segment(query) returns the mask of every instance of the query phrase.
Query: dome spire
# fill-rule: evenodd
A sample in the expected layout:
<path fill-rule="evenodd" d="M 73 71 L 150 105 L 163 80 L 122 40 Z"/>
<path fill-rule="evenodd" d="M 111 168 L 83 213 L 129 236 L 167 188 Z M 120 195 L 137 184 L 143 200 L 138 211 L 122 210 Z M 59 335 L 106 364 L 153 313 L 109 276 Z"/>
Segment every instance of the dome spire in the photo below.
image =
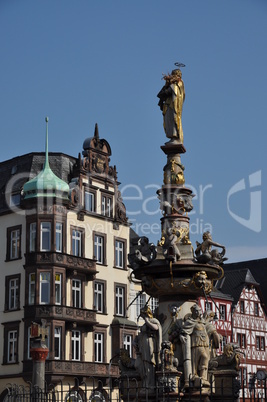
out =
<path fill-rule="evenodd" d="M 24 184 L 23 189 L 24 195 L 24 199 L 32 199 L 38 197 L 54 197 L 63 199 L 68 201 L 69 185 L 54 174 L 50 167 L 49 163 L 48 146 L 48 124 L 49 118 L 47 117 L 45 118 L 46 126 L 46 130 L 45 153 L 45 162 L 43 168 L 37 176 Z"/>
<path fill-rule="evenodd" d="M 44 168 L 49 167 L 49 163 L 48 148 L 48 125 L 49 117 L 45 117 L 46 127 L 46 135 L 45 152 L 45 164 Z"/>

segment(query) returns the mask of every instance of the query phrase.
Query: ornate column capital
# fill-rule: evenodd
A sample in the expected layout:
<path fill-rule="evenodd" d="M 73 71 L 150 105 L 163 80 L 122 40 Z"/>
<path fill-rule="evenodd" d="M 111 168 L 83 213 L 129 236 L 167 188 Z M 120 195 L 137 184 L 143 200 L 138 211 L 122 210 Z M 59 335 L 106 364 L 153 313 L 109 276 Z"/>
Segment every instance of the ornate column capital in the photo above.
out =
<path fill-rule="evenodd" d="M 45 361 L 48 355 L 49 349 L 45 348 L 31 348 L 30 351 L 31 356 L 34 362 L 35 361 Z"/>

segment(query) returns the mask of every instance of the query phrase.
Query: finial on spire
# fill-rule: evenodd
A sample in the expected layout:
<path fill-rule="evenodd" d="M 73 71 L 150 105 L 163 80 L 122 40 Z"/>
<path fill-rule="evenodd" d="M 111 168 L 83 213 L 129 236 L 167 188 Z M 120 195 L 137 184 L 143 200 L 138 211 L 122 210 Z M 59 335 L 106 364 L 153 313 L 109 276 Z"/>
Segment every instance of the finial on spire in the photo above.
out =
<path fill-rule="evenodd" d="M 45 167 L 49 166 L 48 150 L 48 124 L 49 118 L 47 117 L 45 117 L 46 127 L 46 138 L 45 153 Z"/>
<path fill-rule="evenodd" d="M 95 127 L 94 137 L 98 140 L 99 138 L 98 125 L 96 122 Z"/>

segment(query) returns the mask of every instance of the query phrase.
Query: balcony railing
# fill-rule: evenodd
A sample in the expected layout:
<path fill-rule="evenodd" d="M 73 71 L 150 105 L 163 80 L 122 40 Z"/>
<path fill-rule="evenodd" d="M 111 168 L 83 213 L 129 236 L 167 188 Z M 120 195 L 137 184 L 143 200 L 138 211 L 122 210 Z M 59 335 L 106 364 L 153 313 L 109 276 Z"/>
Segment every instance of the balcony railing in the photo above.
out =
<path fill-rule="evenodd" d="M 45 370 L 48 375 L 51 374 L 54 376 L 57 375 L 67 375 L 65 374 L 76 376 L 94 376 L 115 377 L 119 377 L 119 370 L 117 365 L 105 363 L 84 362 L 80 361 L 47 360 Z"/>
<path fill-rule="evenodd" d="M 46 376 L 51 376 L 55 382 L 57 376 L 61 377 L 66 375 L 75 377 L 82 376 L 91 377 L 89 376 L 104 377 L 119 377 L 119 369 L 117 365 L 105 363 L 99 363 L 79 361 L 63 360 L 51 360 L 47 359 L 45 363 L 45 370 Z M 24 377 L 29 380 L 31 379 L 33 366 L 32 360 L 24 360 L 23 365 L 23 369 Z"/>
<path fill-rule="evenodd" d="M 67 270 L 72 271 L 70 272 L 76 271 L 80 273 L 84 273 L 93 276 L 97 273 L 96 268 L 96 262 L 95 260 L 82 257 L 79 257 L 68 254 L 52 252 L 32 252 L 30 253 L 26 253 L 25 258 L 26 266 L 37 265 L 41 264 L 42 266 L 49 265 L 63 267 Z"/>
<path fill-rule="evenodd" d="M 48 319 L 63 320 L 67 322 L 76 322 L 77 324 L 81 323 L 85 326 L 97 324 L 96 317 L 96 312 L 93 310 L 80 308 L 76 308 L 68 306 L 54 305 L 39 305 L 37 306 L 25 306 L 25 318 L 30 318 L 35 317 L 35 319 Z"/>

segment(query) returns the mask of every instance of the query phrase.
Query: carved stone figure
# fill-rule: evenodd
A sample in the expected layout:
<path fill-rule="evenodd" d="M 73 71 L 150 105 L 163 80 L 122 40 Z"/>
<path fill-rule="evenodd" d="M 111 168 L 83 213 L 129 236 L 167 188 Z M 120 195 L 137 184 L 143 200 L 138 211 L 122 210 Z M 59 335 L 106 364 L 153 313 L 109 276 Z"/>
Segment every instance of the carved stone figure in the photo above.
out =
<path fill-rule="evenodd" d="M 120 349 L 120 350 L 119 366 L 121 373 L 125 374 L 123 373 L 129 374 L 132 370 L 132 372 L 136 373 L 135 368 L 135 360 L 129 356 L 129 351 L 123 348 Z"/>
<path fill-rule="evenodd" d="M 222 355 L 214 357 L 210 362 L 210 367 L 214 369 L 234 369 L 239 372 L 240 367 L 240 363 L 241 355 L 244 354 L 240 349 L 239 345 L 231 343 L 229 343 L 224 346 L 224 350 Z"/>
<path fill-rule="evenodd" d="M 192 314 L 187 314 L 181 327 L 177 321 L 176 324 L 172 329 L 173 331 L 168 339 L 173 339 L 174 342 L 180 342 L 183 356 L 184 389 L 188 388 L 190 383 L 191 386 L 198 387 L 202 384 L 202 386 L 210 386 L 208 379 L 208 365 L 210 358 L 210 350 L 209 341 L 212 337 L 214 347 L 218 347 L 220 338 L 211 322 L 211 316 L 203 318 L 201 310 L 196 304 L 191 308 Z"/>
<path fill-rule="evenodd" d="M 168 194 L 168 200 L 163 200 L 163 196 L 161 192 L 159 190 L 158 194 L 160 195 L 160 207 L 163 212 L 164 217 L 166 215 L 178 214 L 182 215 L 186 212 L 190 212 L 193 208 L 192 199 L 192 195 L 182 194 L 177 195 L 176 193 L 171 194 L 173 193 Z"/>
<path fill-rule="evenodd" d="M 132 241 L 132 245 L 129 256 L 128 257 L 129 262 L 132 268 L 135 269 L 142 265 L 148 264 L 154 260 L 156 258 L 157 252 L 156 246 L 152 243 L 149 243 L 149 241 L 147 237 L 143 236 L 141 237 Z"/>
<path fill-rule="evenodd" d="M 141 311 L 141 316 L 145 322 L 141 328 L 140 333 L 138 334 L 135 342 L 137 351 L 137 356 L 135 364 L 136 369 L 139 373 L 142 379 L 143 387 L 152 389 L 155 385 L 155 380 L 156 368 L 159 368 L 161 361 L 160 352 L 162 340 L 162 328 L 160 323 L 158 319 L 154 318 L 152 313 L 149 307 L 145 306 Z"/>
<path fill-rule="evenodd" d="M 178 359 L 174 357 L 173 346 L 171 342 L 169 341 L 164 341 L 163 343 L 162 341 L 161 350 L 162 357 L 161 359 L 164 370 L 173 371 L 177 371 L 178 363 Z"/>
<path fill-rule="evenodd" d="M 179 336 L 182 345 L 184 360 L 184 365 L 185 387 L 187 387 L 189 383 L 190 373 L 194 386 L 199 386 L 201 381 L 203 385 L 209 386 L 208 375 L 208 366 L 210 358 L 209 343 L 209 339 L 212 339 L 212 344 L 214 348 L 218 348 L 219 346 L 220 337 L 212 323 L 209 317 L 204 318 L 200 307 L 195 303 L 191 308 L 191 314 L 185 316 L 185 320 L 182 326 Z"/>
<path fill-rule="evenodd" d="M 181 254 L 178 245 L 181 235 L 180 231 L 175 222 L 174 222 L 171 227 L 167 228 L 166 232 L 164 231 L 163 231 L 161 239 L 159 243 L 159 245 L 163 247 L 165 257 L 174 261 L 178 261 L 181 257 Z"/>
<path fill-rule="evenodd" d="M 164 129 L 167 137 L 171 139 L 176 139 L 183 143 L 182 116 L 182 112 L 183 104 L 185 97 L 185 93 L 184 84 L 182 80 L 182 73 L 178 68 L 172 71 L 171 75 L 166 75 L 163 77 L 166 82 L 165 84 L 157 96 L 160 99 L 158 104 L 163 113 Z"/>
<path fill-rule="evenodd" d="M 198 271 L 193 277 L 192 282 L 196 288 L 202 288 L 205 292 L 207 294 L 211 292 L 213 285 L 212 286 L 212 281 L 208 279 L 208 277 L 205 271 Z"/>
<path fill-rule="evenodd" d="M 219 244 L 213 241 L 210 232 L 209 233 L 208 231 L 203 233 L 203 241 L 202 243 L 196 242 L 197 246 L 195 253 L 197 261 L 201 263 L 218 264 L 224 263 L 222 262 L 228 259 L 224 258 L 225 252 L 226 250 L 224 246 Z M 212 250 L 212 246 L 219 247 L 223 250 L 220 252 L 216 249 Z"/>

